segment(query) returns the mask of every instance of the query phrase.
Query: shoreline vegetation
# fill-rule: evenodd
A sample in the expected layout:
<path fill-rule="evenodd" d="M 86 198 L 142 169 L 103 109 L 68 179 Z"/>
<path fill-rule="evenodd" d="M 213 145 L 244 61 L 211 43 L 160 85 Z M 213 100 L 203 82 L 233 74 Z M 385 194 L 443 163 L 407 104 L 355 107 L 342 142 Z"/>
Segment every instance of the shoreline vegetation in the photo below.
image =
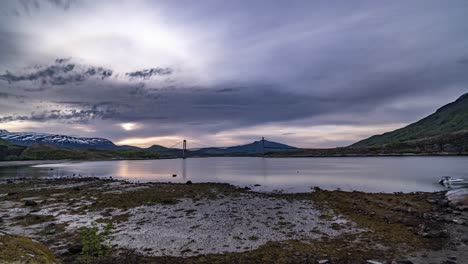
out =
<path fill-rule="evenodd" d="M 60 161 L 64 162 L 71 161 L 101 161 L 124 160 L 143 160 L 166 159 L 174 159 L 181 158 L 181 155 L 176 154 L 164 155 L 149 152 L 142 150 L 87 150 L 63 149 L 45 145 L 38 145 L 27 147 L 15 146 L 17 152 L 15 156 L 6 150 L 2 150 L 0 144 L 0 167 L 3 164 L 11 164 L 11 162 L 24 162 L 24 164 L 44 164 L 36 161 L 53 162 Z M 186 155 L 191 158 L 220 157 L 257 157 L 278 158 L 301 157 L 383 157 L 440 156 L 468 156 L 468 151 L 439 151 L 444 148 L 435 144 L 431 146 L 436 151 L 421 151 L 420 149 L 404 150 L 397 151 L 395 148 L 383 147 L 372 147 L 366 148 L 362 147 L 350 148 L 352 147 L 321 149 L 298 149 L 293 151 L 281 152 L 268 152 L 264 154 L 257 154 L 235 153 L 215 155 L 211 154 L 193 155 L 187 150 Z M 32 153 L 29 148 L 36 148 Z M 468 140 L 468 132 L 466 137 Z M 445 147 L 450 146 L 446 144 Z"/>
<path fill-rule="evenodd" d="M 326 191 L 316 187 L 308 193 L 259 193 L 227 184 L 215 183 L 138 183 L 111 179 L 70 177 L 49 179 L 13 179 L 0 181 L 0 261 L 8 262 L 33 260 L 38 263 L 263 263 L 388 263 L 395 261 L 399 263 L 423 263 L 430 260 L 436 263 L 454 263 L 458 260 L 468 259 L 468 196 L 464 193 L 456 199 L 444 192 L 426 193 L 396 193 L 392 194 L 336 191 Z M 9 253 L 13 248 L 18 254 Z M 106 229 L 109 236 L 105 238 Z"/>

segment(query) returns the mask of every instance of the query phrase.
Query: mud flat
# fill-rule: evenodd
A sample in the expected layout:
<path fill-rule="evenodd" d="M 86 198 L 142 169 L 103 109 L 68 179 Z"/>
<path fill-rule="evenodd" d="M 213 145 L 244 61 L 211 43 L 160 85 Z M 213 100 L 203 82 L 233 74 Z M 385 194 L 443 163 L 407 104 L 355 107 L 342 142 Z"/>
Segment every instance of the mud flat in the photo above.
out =
<path fill-rule="evenodd" d="M 180 184 L 160 183 L 135 183 L 109 179 L 87 178 L 62 178 L 58 179 L 25 179 L 0 182 L 0 263 L 34 259 L 38 263 L 316 263 L 398 263 L 465 263 L 468 258 L 468 215 L 465 192 L 413 193 L 375 194 L 358 192 L 327 191 L 316 188 L 309 193 L 288 194 L 278 193 L 259 193 L 225 184 L 209 183 Z M 83 253 L 83 231 L 93 226 L 103 231 L 110 222 L 113 226 L 102 256 L 90 256 Z M 21 254 L 9 254 L 12 248 L 21 248 Z"/>

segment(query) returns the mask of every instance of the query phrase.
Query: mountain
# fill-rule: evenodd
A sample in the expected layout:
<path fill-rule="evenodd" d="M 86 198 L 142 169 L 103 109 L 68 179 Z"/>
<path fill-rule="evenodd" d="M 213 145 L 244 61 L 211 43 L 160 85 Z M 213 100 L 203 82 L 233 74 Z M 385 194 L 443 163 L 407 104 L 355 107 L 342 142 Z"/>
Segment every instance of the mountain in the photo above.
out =
<path fill-rule="evenodd" d="M 99 149 L 81 149 L 61 148 L 49 145 L 32 145 L 25 148 L 17 158 L 13 157 L 14 160 L 61 160 L 65 159 L 76 160 L 98 160 L 121 159 L 156 159 L 160 157 L 159 155 L 142 150 L 136 149 L 109 150 Z"/>
<path fill-rule="evenodd" d="M 462 135 L 466 135 L 462 131 L 468 131 L 468 93 L 463 95 L 455 101 L 440 108 L 434 113 L 419 121 L 397 130 L 380 135 L 376 135 L 353 144 L 351 147 L 366 147 L 381 146 L 391 144 L 406 143 L 410 142 L 414 143 L 418 141 L 420 142 L 426 140 L 430 140 L 427 142 L 432 142 L 436 139 L 442 139 L 441 136 L 446 136 L 452 138 L 458 138 Z"/>
<path fill-rule="evenodd" d="M 173 150 L 168 148 L 167 148 L 163 146 L 157 145 L 152 145 L 151 147 L 147 148 L 146 149 L 146 150 L 151 152 L 154 153 L 167 152 Z"/>
<path fill-rule="evenodd" d="M 189 155 L 200 155 L 204 156 L 209 155 L 257 155 L 262 153 L 273 152 L 280 152 L 296 150 L 297 148 L 283 144 L 275 142 L 264 140 L 265 141 L 260 140 L 249 144 L 223 148 L 218 148 L 214 147 L 208 148 L 204 148 L 194 151 L 190 151 Z"/>
<path fill-rule="evenodd" d="M 376 156 L 425 155 L 468 155 L 468 133 L 467 129 L 462 131 L 421 139 L 402 142 L 396 142 L 378 146 L 373 146 L 343 147 L 323 149 L 298 149 L 294 151 L 269 153 L 268 156 L 275 157 L 342 157 L 349 156 L 353 157 L 358 156 Z"/>
<path fill-rule="evenodd" d="M 0 161 L 27 160 L 98 160 L 121 159 L 157 159 L 163 156 L 158 154 L 149 152 L 141 149 L 122 149 L 114 150 L 92 149 L 82 149 L 62 148 L 50 145 L 43 145 L 37 144 L 29 146 L 19 146 L 6 141 L 0 138 Z"/>
<path fill-rule="evenodd" d="M 163 157 L 178 157 L 182 156 L 182 151 L 181 149 L 169 148 L 163 146 L 157 145 L 152 145 L 151 147 L 143 149 L 144 150 L 151 153 L 159 155 Z"/>
<path fill-rule="evenodd" d="M 37 144 L 45 145 L 49 145 L 61 148 L 86 149 L 116 150 L 121 149 L 131 149 L 136 147 L 126 146 L 117 146 L 109 140 L 102 138 L 95 138 L 77 137 L 62 135 L 41 133 L 29 132 L 10 132 L 6 130 L 0 130 L 0 138 L 17 145 L 22 146 L 29 146 Z"/>

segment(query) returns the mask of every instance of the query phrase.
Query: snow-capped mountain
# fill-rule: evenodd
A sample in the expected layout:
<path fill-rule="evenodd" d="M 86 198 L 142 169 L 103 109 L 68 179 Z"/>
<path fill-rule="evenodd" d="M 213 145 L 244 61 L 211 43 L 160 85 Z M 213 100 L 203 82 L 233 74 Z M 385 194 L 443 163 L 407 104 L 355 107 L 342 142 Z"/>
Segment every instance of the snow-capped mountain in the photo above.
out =
<path fill-rule="evenodd" d="M 10 132 L 6 130 L 0 130 L 0 138 L 8 141 L 14 144 L 24 146 L 28 146 L 36 144 L 45 144 L 65 148 L 93 149 L 120 149 L 125 147 L 116 146 L 114 143 L 109 140 L 102 138 L 93 138 L 77 137 L 62 135 L 51 134 L 30 132 Z"/>

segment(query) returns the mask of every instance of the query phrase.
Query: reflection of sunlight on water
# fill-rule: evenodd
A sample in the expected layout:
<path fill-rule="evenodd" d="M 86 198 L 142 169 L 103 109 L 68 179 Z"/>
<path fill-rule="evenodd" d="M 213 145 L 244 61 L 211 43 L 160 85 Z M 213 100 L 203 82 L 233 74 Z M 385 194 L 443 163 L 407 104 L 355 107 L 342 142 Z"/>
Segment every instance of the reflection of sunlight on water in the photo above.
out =
<path fill-rule="evenodd" d="M 120 161 L 118 162 L 117 171 L 117 175 L 120 177 L 132 179 L 138 178 L 139 173 L 133 170 L 130 170 L 129 161 L 125 160 L 126 161 Z"/>
<path fill-rule="evenodd" d="M 163 181 L 165 182 L 170 181 L 179 182 L 186 179 L 186 175 L 185 160 L 182 160 L 182 167 L 176 165 L 181 161 L 174 159 L 172 160 L 164 160 L 166 163 L 156 160 L 134 161 L 129 160 L 123 161 L 118 161 L 116 165 L 115 162 L 110 162 L 107 165 L 107 171 L 114 169 L 110 176 L 115 176 L 120 177 L 125 179 L 136 180 L 144 180 Z M 183 173 L 180 176 L 180 170 Z M 176 177 L 172 177 L 175 173 Z"/>

